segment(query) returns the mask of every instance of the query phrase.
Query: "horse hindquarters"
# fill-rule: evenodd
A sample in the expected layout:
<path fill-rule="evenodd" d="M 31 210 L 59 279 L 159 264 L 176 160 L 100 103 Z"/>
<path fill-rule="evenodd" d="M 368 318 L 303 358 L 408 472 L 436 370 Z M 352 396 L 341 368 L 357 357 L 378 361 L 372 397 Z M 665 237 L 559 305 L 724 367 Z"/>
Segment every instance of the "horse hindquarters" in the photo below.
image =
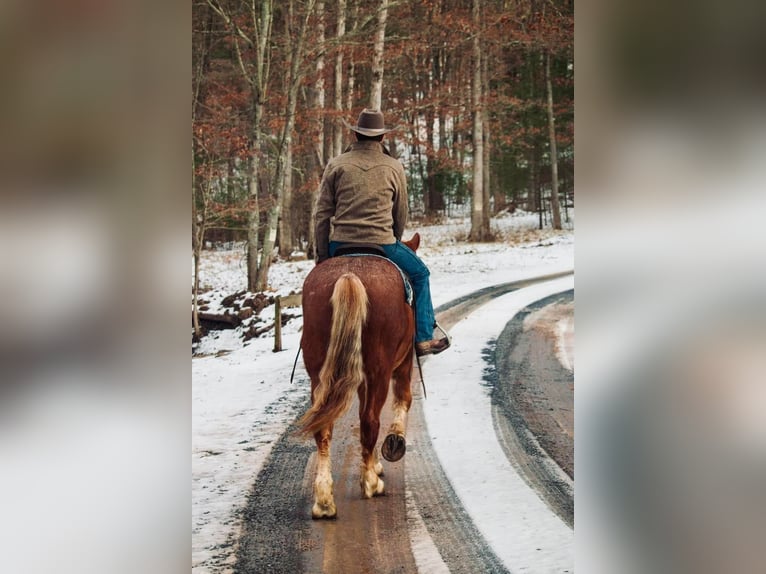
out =
<path fill-rule="evenodd" d="M 300 422 L 304 434 L 311 434 L 331 425 L 350 407 L 354 394 L 364 379 L 362 348 L 362 331 L 367 319 L 368 304 L 367 293 L 360 279 L 352 273 L 345 273 L 336 281 L 331 299 L 333 311 L 329 345 L 318 379 L 312 393 L 312 405 Z"/>
<path fill-rule="evenodd" d="M 313 433 L 317 446 L 317 474 L 314 485 L 315 502 L 312 511 L 313 518 L 332 518 L 336 516 L 330 460 L 330 448 L 333 424 L 349 408 L 355 393 L 364 380 L 362 349 L 362 331 L 367 319 L 368 305 L 367 293 L 360 279 L 352 273 L 346 273 L 339 278 L 334 285 L 331 301 L 333 311 L 329 345 L 318 378 L 312 373 L 312 405 L 299 423 L 306 434 Z"/>

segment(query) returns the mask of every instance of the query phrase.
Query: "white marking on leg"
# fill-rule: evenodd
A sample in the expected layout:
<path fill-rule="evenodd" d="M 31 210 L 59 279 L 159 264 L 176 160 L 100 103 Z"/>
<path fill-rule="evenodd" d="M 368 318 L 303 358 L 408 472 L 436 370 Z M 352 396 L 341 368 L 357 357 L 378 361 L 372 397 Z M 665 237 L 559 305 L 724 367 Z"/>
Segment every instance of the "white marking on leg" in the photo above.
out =
<path fill-rule="evenodd" d="M 373 497 L 373 496 L 383 494 L 384 490 L 384 481 L 380 479 L 375 468 L 375 461 L 374 456 L 370 455 L 367 462 L 363 462 L 360 480 L 360 484 L 362 491 L 362 497 L 366 499 Z"/>
<path fill-rule="evenodd" d="M 389 429 L 389 434 L 395 434 L 401 436 L 405 436 L 406 432 L 406 425 L 408 409 L 405 402 L 401 401 L 395 400 L 393 405 L 394 417 Z"/>
<path fill-rule="evenodd" d="M 377 450 L 373 450 L 373 456 L 374 462 L 373 466 L 375 473 L 379 476 L 384 476 L 384 469 L 382 464 L 379 459 Z"/>
<path fill-rule="evenodd" d="M 312 514 L 313 518 L 332 517 L 336 515 L 336 508 L 333 495 L 333 481 L 331 471 L 329 448 L 327 453 L 319 452 L 317 458 L 317 473 L 314 485 L 314 490 L 315 502 L 312 509 Z"/>

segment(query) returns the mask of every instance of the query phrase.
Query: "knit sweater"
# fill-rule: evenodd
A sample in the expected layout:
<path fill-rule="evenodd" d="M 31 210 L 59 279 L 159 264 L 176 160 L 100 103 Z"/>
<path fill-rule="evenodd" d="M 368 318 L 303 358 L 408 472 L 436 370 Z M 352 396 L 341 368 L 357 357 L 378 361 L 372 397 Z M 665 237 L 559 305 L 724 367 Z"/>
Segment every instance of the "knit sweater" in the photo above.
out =
<path fill-rule="evenodd" d="M 318 262 L 329 256 L 329 242 L 391 244 L 401 238 L 408 216 L 408 206 L 405 174 L 401 163 L 385 153 L 385 149 L 381 143 L 374 141 L 359 141 L 352 144 L 348 151 L 332 159 L 325 169 L 315 211 L 315 240 Z"/>

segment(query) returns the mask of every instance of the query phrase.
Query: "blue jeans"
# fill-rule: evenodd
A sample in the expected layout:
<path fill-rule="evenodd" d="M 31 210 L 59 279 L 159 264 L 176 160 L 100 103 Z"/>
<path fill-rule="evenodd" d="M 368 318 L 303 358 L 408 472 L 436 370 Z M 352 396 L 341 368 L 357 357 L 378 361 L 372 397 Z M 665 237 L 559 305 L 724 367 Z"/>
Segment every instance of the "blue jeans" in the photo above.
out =
<path fill-rule="evenodd" d="M 395 244 L 381 246 L 390 260 L 397 264 L 409 277 L 414 291 L 416 332 L 415 337 L 416 343 L 433 339 L 433 331 L 435 324 L 435 317 L 430 293 L 429 270 L 420 258 L 409 248 L 398 240 Z M 329 247 L 330 256 L 333 256 L 337 249 L 342 243 L 331 241 Z"/>

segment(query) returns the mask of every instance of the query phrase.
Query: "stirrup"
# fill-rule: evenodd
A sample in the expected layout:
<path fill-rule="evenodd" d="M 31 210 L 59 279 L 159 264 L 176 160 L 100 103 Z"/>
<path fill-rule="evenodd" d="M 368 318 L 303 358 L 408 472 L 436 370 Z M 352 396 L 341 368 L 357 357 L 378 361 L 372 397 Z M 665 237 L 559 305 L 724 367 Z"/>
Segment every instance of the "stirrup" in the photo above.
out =
<path fill-rule="evenodd" d="M 436 321 L 435 322 L 435 328 L 442 332 L 444 336 L 445 336 L 449 344 L 450 347 L 452 343 L 452 338 L 450 334 Z"/>

